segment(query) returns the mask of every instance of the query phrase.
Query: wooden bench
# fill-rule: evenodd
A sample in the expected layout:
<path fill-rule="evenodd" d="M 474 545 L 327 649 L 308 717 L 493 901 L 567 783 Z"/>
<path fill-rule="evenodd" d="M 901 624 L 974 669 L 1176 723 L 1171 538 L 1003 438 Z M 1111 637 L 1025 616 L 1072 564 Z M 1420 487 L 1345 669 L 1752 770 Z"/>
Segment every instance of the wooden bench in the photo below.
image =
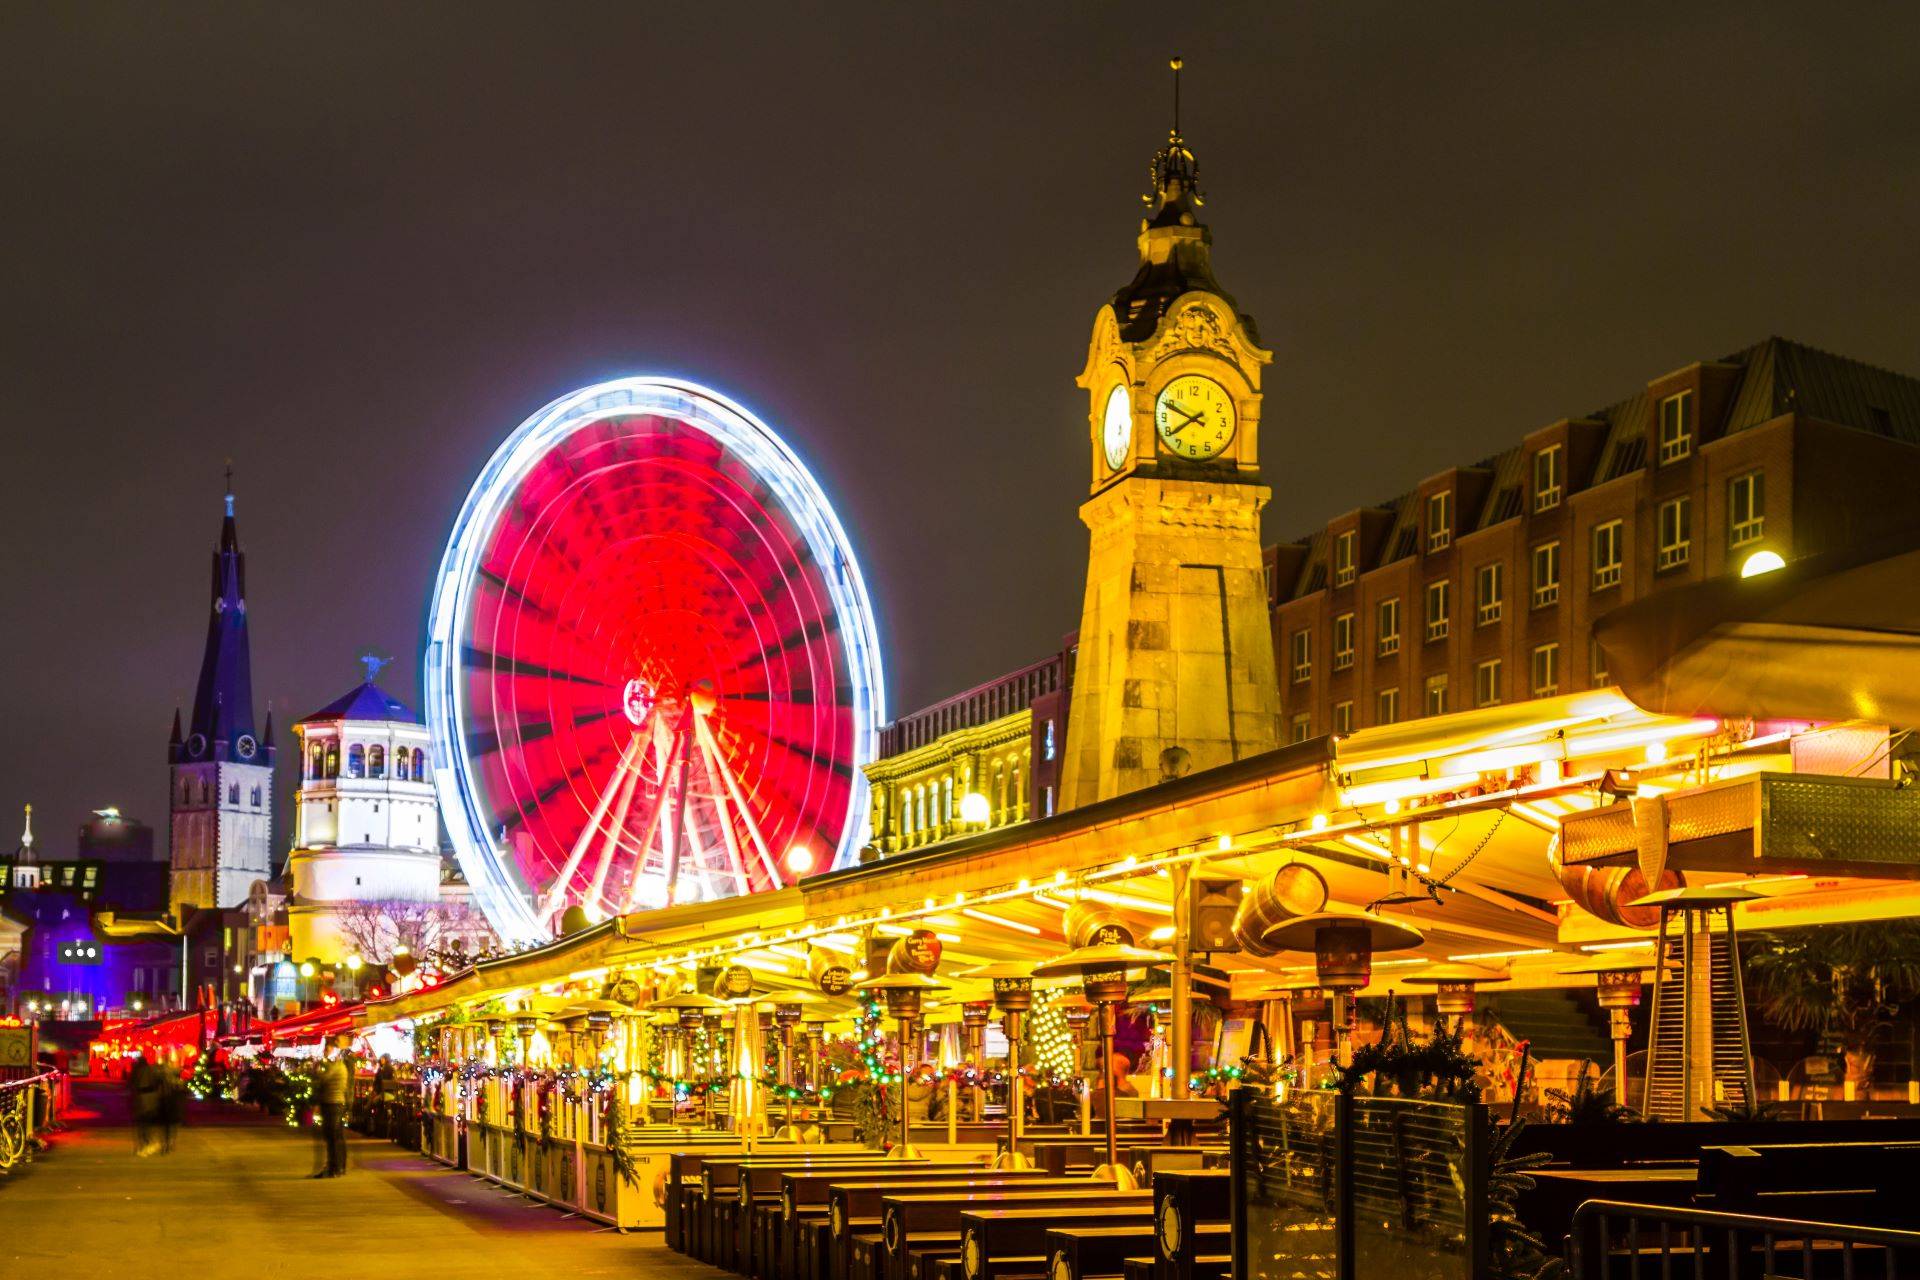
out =
<path fill-rule="evenodd" d="M 1046 1275 L 1049 1232 L 1065 1228 L 1152 1227 L 1152 1208 L 1149 1196 L 1125 1192 L 1132 1198 L 1103 1205 L 1081 1204 L 967 1210 L 960 1214 L 962 1280 L 1009 1280 L 1014 1277 Z"/>
<path fill-rule="evenodd" d="M 1704 1146 L 1693 1191 L 1697 1206 L 1734 1212 L 1912 1229 L 1920 1223 L 1920 1209 L 1913 1201 L 1911 1187 L 1920 1168 L 1920 1143 L 1851 1142 L 1827 1144 L 1796 1143 Z"/>
<path fill-rule="evenodd" d="M 940 1168 L 890 1170 L 883 1174 L 807 1171 L 782 1174 L 780 1238 L 774 1249 L 775 1273 L 772 1280 L 822 1280 L 830 1273 L 826 1240 L 852 1220 L 877 1230 L 880 1224 L 881 1198 L 886 1193 L 936 1186 L 943 1191 L 1013 1184 L 1085 1186 L 1085 1179 L 1049 1180 L 1040 1170 L 994 1171 L 974 1165 L 970 1170 L 958 1172 Z"/>
<path fill-rule="evenodd" d="M 883 1193 L 880 1202 L 879 1240 L 886 1251 L 886 1263 L 877 1280 L 912 1276 L 914 1254 L 928 1250 L 957 1253 L 960 1241 L 960 1215 L 965 1209 L 1051 1204 L 1055 1205 L 1137 1203 L 1140 1193 L 1118 1193 L 1113 1187 L 1084 1178 L 1045 1179 L 966 1189 L 960 1193 L 913 1191 Z M 858 1240 L 863 1223 L 851 1224 L 848 1236 Z M 827 1276 L 823 1280 L 847 1280 L 851 1272 Z"/>
<path fill-rule="evenodd" d="M 889 1165 L 913 1167 L 925 1161 L 890 1161 L 881 1153 L 866 1151 L 849 1154 L 825 1154 L 816 1156 L 758 1155 L 705 1162 L 702 1167 L 702 1189 L 705 1251 L 694 1256 L 729 1270 L 744 1271 L 742 1261 L 748 1241 L 747 1225 L 750 1205 L 743 1197 L 743 1186 L 749 1186 L 756 1170 L 775 1174 L 790 1171 L 885 1168 Z"/>
<path fill-rule="evenodd" d="M 925 1182 L 965 1181 L 986 1171 L 983 1163 L 913 1165 L 894 1160 L 880 1169 L 863 1165 L 854 1170 L 839 1168 L 780 1169 L 756 1166 L 742 1177 L 754 1180 L 750 1186 L 743 1183 L 742 1196 L 749 1200 L 753 1238 L 745 1272 L 756 1280 L 788 1280 L 794 1271 L 795 1242 L 799 1237 L 798 1225 L 804 1215 L 824 1219 L 829 1212 L 828 1191 L 835 1181 L 877 1181 L 889 1186 L 914 1185 Z"/>
<path fill-rule="evenodd" d="M 1209 1229 L 1226 1226 L 1231 1216 L 1231 1174 L 1225 1170 L 1167 1170 L 1155 1172 L 1152 1182 L 1155 1216 L 1155 1243 L 1153 1253 L 1157 1264 L 1153 1280 L 1196 1280 L 1192 1268 L 1197 1257 L 1222 1253 Z"/>

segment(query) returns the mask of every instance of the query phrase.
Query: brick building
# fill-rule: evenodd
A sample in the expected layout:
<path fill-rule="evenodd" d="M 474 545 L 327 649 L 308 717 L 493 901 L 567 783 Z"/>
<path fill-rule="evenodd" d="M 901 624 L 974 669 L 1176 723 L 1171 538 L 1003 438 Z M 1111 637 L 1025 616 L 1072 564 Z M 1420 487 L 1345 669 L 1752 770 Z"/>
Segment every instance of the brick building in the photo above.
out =
<path fill-rule="evenodd" d="M 1688 363 L 1603 410 L 1540 427 L 1502 454 L 1433 476 L 1388 502 L 1348 511 L 1309 536 L 1266 549 L 1266 563 L 1284 742 L 1479 706 L 1609 685 L 1590 631 L 1596 618 L 1623 604 L 1678 584 L 1734 573 L 1761 550 L 1791 559 L 1875 537 L 1915 521 L 1913 494 L 1920 489 L 1920 381 L 1777 337 L 1717 361 Z M 1070 637 L 1059 654 L 897 720 L 881 733 L 880 758 L 871 767 L 875 849 L 887 853 L 956 835 L 959 797 L 984 785 L 995 825 L 1052 814 L 1073 675 L 1074 641 Z M 994 761 L 1004 780 L 1021 798 L 994 802 Z"/>

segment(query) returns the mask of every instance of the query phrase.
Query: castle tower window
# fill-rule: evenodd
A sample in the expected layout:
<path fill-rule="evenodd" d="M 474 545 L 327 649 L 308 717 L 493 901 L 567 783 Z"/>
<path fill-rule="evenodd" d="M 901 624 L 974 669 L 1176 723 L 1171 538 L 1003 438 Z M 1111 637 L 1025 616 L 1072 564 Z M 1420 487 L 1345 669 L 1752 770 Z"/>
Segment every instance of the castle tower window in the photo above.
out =
<path fill-rule="evenodd" d="M 365 776 L 365 752 L 362 745 L 357 743 L 349 746 L 347 756 L 347 777 L 356 779 Z"/>
<path fill-rule="evenodd" d="M 394 771 L 395 780 L 402 781 L 409 781 L 409 761 L 408 752 L 404 748 L 395 750 Z"/>
<path fill-rule="evenodd" d="M 386 755 L 384 746 L 376 744 L 370 747 L 368 753 L 368 776 L 376 779 L 385 777 L 386 763 Z"/>
<path fill-rule="evenodd" d="M 326 748 L 324 777 L 330 779 L 339 777 L 339 747 L 337 742 L 327 741 Z"/>
<path fill-rule="evenodd" d="M 421 748 L 414 748 L 411 753 L 413 770 L 415 778 L 419 780 L 425 780 L 426 770 L 426 751 Z"/>

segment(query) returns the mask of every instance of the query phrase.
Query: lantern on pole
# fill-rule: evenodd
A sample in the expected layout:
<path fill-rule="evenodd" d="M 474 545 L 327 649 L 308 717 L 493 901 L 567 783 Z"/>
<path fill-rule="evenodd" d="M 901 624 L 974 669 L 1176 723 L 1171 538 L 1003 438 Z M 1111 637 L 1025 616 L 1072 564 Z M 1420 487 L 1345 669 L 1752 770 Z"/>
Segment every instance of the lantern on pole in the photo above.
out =
<path fill-rule="evenodd" d="M 1642 1002 L 1643 970 L 1656 961 L 1651 955 L 1636 959 L 1618 954 L 1603 953 L 1579 965 L 1560 971 L 1570 975 L 1592 975 L 1596 980 L 1596 995 L 1600 1007 L 1608 1011 L 1610 1019 L 1610 1036 L 1613 1052 L 1613 1091 L 1615 1104 L 1629 1106 L 1627 1071 L 1628 1043 L 1631 1033 L 1631 1010 Z"/>
<path fill-rule="evenodd" d="M 1350 1062 L 1352 1023 L 1352 994 L 1368 984 L 1374 954 L 1410 949 L 1423 943 L 1423 935 L 1411 927 L 1370 914 L 1343 912 L 1327 912 L 1301 916 L 1273 926 L 1263 934 L 1262 942 L 1276 951 L 1309 952 L 1314 955 L 1318 985 L 1333 994 L 1337 1060 L 1343 1067 Z"/>
<path fill-rule="evenodd" d="M 1020 1060 L 1024 1021 L 1033 1004 L 1033 967 L 1025 962 L 1010 961 L 990 964 L 965 971 L 961 977 L 988 980 L 992 982 L 993 1006 L 1001 1015 L 1003 1031 L 1008 1043 L 1008 1136 L 1006 1149 L 994 1158 L 993 1168 L 1005 1170 L 1023 1170 L 1032 1168 L 1031 1160 L 1019 1151 L 1019 1144 L 1024 1115 L 1024 1094 Z"/>
<path fill-rule="evenodd" d="M 854 985 L 855 990 L 882 993 L 889 1013 L 898 1022 L 900 1051 L 900 1139 L 898 1147 L 888 1155 L 898 1159 L 916 1159 L 920 1153 L 911 1145 L 908 1085 L 915 1064 L 913 1060 L 915 1030 L 922 1011 L 922 997 L 929 992 L 946 990 L 945 985 L 929 975 L 921 973 L 890 973 L 868 978 Z"/>
<path fill-rule="evenodd" d="M 1075 976 L 1081 980 L 1084 995 L 1099 1013 L 1100 1065 L 1106 1124 L 1106 1162 L 1094 1171 L 1094 1179 L 1113 1182 L 1120 1189 L 1133 1189 L 1137 1184 L 1131 1173 L 1119 1164 L 1117 1148 L 1117 1122 L 1113 1073 L 1113 1050 L 1117 1012 L 1127 1001 L 1128 972 L 1171 961 L 1170 954 L 1123 944 L 1098 944 L 1075 949 L 1035 967 L 1036 977 Z"/>

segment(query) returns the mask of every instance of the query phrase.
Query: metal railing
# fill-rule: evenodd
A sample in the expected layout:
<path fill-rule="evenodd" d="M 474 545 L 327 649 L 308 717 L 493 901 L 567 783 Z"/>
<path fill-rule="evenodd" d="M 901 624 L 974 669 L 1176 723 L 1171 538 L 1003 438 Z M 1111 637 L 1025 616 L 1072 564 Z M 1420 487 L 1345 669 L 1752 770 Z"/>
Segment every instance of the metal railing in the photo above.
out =
<path fill-rule="evenodd" d="M 1698 1209 L 1592 1200 L 1578 1206 L 1566 1244 L 1573 1280 L 1899 1280 L 1900 1275 L 1920 1276 L 1920 1231 L 1818 1222 Z"/>
<path fill-rule="evenodd" d="M 56 1094 L 65 1081 L 60 1072 L 46 1072 L 35 1076 L 0 1082 L 0 1175 L 31 1159 L 37 1133 L 52 1124 L 56 1108 Z"/>

